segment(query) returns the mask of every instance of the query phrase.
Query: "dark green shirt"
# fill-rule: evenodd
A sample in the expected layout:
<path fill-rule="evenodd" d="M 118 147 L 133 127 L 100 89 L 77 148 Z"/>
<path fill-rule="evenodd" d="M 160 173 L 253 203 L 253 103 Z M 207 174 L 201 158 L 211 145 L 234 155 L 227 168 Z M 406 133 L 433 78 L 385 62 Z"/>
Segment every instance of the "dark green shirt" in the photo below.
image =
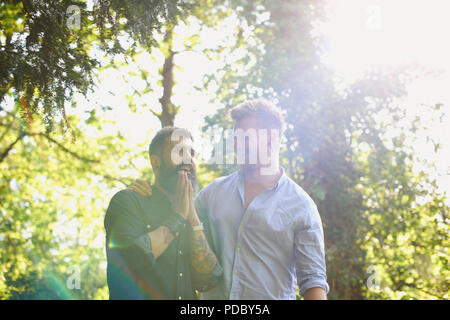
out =
<path fill-rule="evenodd" d="M 151 197 L 141 196 L 129 190 L 123 190 L 114 195 L 107 210 L 104 223 L 106 231 L 107 277 L 110 299 L 196 299 L 196 297 L 191 278 L 189 228 L 188 223 L 184 230 L 178 234 L 163 253 L 156 260 L 153 255 L 151 247 L 151 241 L 148 233 L 158 228 L 171 215 L 175 214 L 169 201 L 157 188 L 153 188 L 153 193 Z"/>

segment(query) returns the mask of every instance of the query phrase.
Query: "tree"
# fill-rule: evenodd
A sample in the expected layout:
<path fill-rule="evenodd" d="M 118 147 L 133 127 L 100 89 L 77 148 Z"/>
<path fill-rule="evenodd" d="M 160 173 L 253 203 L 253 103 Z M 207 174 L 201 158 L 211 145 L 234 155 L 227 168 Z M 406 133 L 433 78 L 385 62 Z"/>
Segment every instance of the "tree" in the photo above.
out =
<path fill-rule="evenodd" d="M 133 164 L 134 160 L 147 156 L 147 146 L 132 146 L 121 134 L 111 135 L 103 133 L 104 121 L 97 120 L 103 116 L 99 110 L 96 117 L 93 112 L 84 123 L 74 116 L 68 116 L 78 143 L 67 143 L 67 133 L 61 128 L 50 133 L 46 132 L 44 123 L 35 120 L 30 131 L 27 121 L 16 115 L 21 106 L 17 100 L 13 111 L 0 111 L 0 126 L 4 132 L 0 140 L 2 146 L 16 140 L 17 135 L 21 136 L 20 143 L 16 143 L 0 164 L 0 248 L 2 252 L 0 259 L 0 298 L 5 299 L 101 299 L 107 298 L 104 244 L 103 217 L 112 191 L 123 188 L 131 182 L 131 175 L 143 174 Z M 80 288 L 71 286 L 71 277 L 79 271 L 81 282 Z"/>
<path fill-rule="evenodd" d="M 390 217 L 388 207 L 393 206 L 402 212 L 415 212 L 415 216 L 406 228 L 411 235 L 416 234 L 415 223 L 421 224 L 435 214 L 436 210 L 428 211 L 414 202 L 412 196 L 425 192 L 416 182 L 409 165 L 399 165 L 404 158 L 411 155 L 400 139 L 393 142 L 397 148 L 393 151 L 385 146 L 393 143 L 383 136 L 385 128 L 378 126 L 377 117 L 380 109 L 391 112 L 393 125 L 399 115 L 398 105 L 392 106 L 392 101 L 405 93 L 401 75 L 407 74 L 411 66 L 402 66 L 390 73 L 375 71 L 342 92 L 336 89 L 333 73 L 321 63 L 322 39 L 313 33 L 314 25 L 325 19 L 326 1 L 285 1 L 281 4 L 268 1 L 232 2 L 240 20 L 237 32 L 237 39 L 233 48 L 227 48 L 229 55 L 245 48 L 246 54 L 231 64 L 225 64 L 221 78 L 209 79 L 220 82 L 217 98 L 225 107 L 208 120 L 204 130 L 208 132 L 231 126 L 226 116 L 229 108 L 246 99 L 263 96 L 279 104 L 285 110 L 287 122 L 286 144 L 281 161 L 291 177 L 309 193 L 318 205 L 325 231 L 327 265 L 330 288 L 330 298 L 359 299 L 372 296 L 367 289 L 368 268 L 376 262 L 384 261 L 379 250 L 374 249 L 373 220 L 376 215 L 385 223 L 377 231 L 389 232 L 387 226 L 392 226 L 393 232 L 400 232 L 395 226 L 399 219 L 408 219 L 397 214 Z M 426 252 L 433 252 L 435 267 L 439 266 L 439 253 L 433 251 L 434 246 L 445 247 L 444 238 L 435 239 L 432 246 L 421 241 L 408 244 L 412 247 L 423 246 L 428 248 Z M 362 160 L 359 146 L 366 143 L 370 151 L 371 166 Z M 430 190 L 427 194 L 433 199 L 430 203 L 440 203 L 443 212 L 447 212 L 440 195 Z M 395 261 L 401 260 L 403 247 L 393 239 Z M 398 205 L 399 191 L 394 186 L 408 190 L 409 198 Z M 231 168 L 222 166 L 208 167 L 218 175 L 227 174 Z M 372 190 L 383 199 L 383 203 L 372 204 L 368 190 Z M 428 226 L 428 235 L 448 229 L 448 223 L 434 229 Z M 380 185 L 370 178 L 375 177 L 388 183 Z M 395 282 L 404 275 L 392 275 L 391 281 Z M 398 285 L 392 291 L 404 290 L 404 286 Z M 374 170 L 373 163 L 386 170 Z M 440 290 L 436 297 L 443 297 L 445 290 Z M 409 297 L 421 297 L 411 290 Z M 393 185 L 391 179 L 401 180 Z M 423 284 L 417 291 L 426 290 Z M 430 177 L 422 176 L 426 182 Z M 442 270 L 440 278 L 446 274 Z"/>
<path fill-rule="evenodd" d="M 0 297 L 12 299 L 87 299 L 107 297 L 104 248 L 103 215 L 112 192 L 129 184 L 133 178 L 143 174 L 134 164 L 134 160 L 147 158 L 148 142 L 143 146 L 132 146 L 120 133 L 109 135 L 102 132 L 105 121 L 101 119 L 111 108 L 107 106 L 91 109 L 87 120 L 81 122 L 76 116 L 66 116 L 66 102 L 71 101 L 73 92 L 78 90 L 85 94 L 94 83 L 92 75 L 96 75 L 100 62 L 93 59 L 92 48 L 98 47 L 100 54 L 109 54 L 109 64 L 103 61 L 101 70 L 115 64 L 118 54 L 133 60 L 137 48 L 146 51 L 169 44 L 168 61 L 174 57 L 170 53 L 170 37 L 161 45 L 153 38 L 156 30 L 167 31 L 158 21 L 163 21 L 166 27 L 174 24 L 163 7 L 168 4 L 171 14 L 178 11 L 173 2 L 117 3 L 101 2 L 89 12 L 83 3 L 76 3 L 81 9 L 81 28 L 76 32 L 54 17 L 66 9 L 65 3 L 3 3 L 2 8 L 2 31 L 11 36 L 2 52 L 7 60 L 2 67 L 8 85 L 2 93 L 0 116 L 0 191 L 0 246 L 2 250 L 0 276 Z M 50 64 L 35 56 L 47 57 L 43 49 L 24 46 L 14 39 L 19 36 L 30 38 L 29 34 L 36 34 L 49 43 L 45 48 L 52 59 L 72 60 L 74 73 L 64 74 L 63 68 L 48 77 Z M 173 80 L 169 77 L 175 65 L 167 63 L 162 73 L 167 92 L 161 102 L 169 107 Z M 148 5 L 164 14 L 160 20 L 148 23 Z M 81 288 L 69 286 L 72 277 L 80 272 Z M 129 32 L 127 38 L 133 43 L 123 48 L 119 38 L 125 31 Z M 23 65 L 28 65 L 23 81 L 15 83 L 17 76 Z M 68 35 L 78 40 L 82 47 L 72 48 Z M 57 86 L 62 86 L 71 92 L 58 96 Z M 72 143 L 67 143 L 67 127 L 72 137 Z M 23 31 L 14 29 L 23 22 L 26 26 Z M 62 118 L 53 117 L 62 106 Z M 31 96 L 21 87 L 26 88 L 34 87 Z M 96 20 L 89 19 L 93 13 L 101 16 Z M 61 46 L 57 50 L 50 47 L 56 43 Z M 172 122 L 177 112 L 170 111 Z M 15 56 L 14 52 L 20 49 L 23 54 Z M 41 88 L 48 88 L 49 92 L 43 94 Z M 29 17 L 37 17 L 40 23 Z M 83 69 L 76 63 L 85 64 Z M 148 77 L 144 69 L 142 76 Z M 8 23 L 8 30 L 3 28 Z M 76 51 L 80 56 L 73 56 Z"/>
<path fill-rule="evenodd" d="M 326 254 L 331 298 L 448 298 L 448 208 L 432 177 L 425 172 L 417 172 L 413 164 L 418 162 L 407 136 L 423 134 L 416 131 L 421 125 L 421 118 L 402 127 L 399 120 L 405 118 L 397 100 L 404 94 L 403 76 L 410 70 L 408 65 L 388 73 L 377 71 L 343 90 L 337 90 L 333 73 L 321 63 L 322 38 L 312 32 L 314 25 L 325 19 L 326 1 L 238 1 L 208 0 L 196 5 L 189 1 L 95 1 L 93 7 L 82 1 L 2 1 L 0 8 L 0 248 L 0 297 L 17 299 L 78 298 L 107 298 L 102 218 L 111 195 L 138 176 L 152 177 L 134 164 L 135 160 L 147 159 L 148 141 L 141 145 L 133 145 L 119 131 L 111 134 L 104 133 L 110 106 L 92 107 L 86 120 L 69 114 L 75 92 L 87 93 L 102 69 L 113 67 L 119 68 L 133 63 L 138 66 L 127 78 L 137 77 L 144 81 L 144 88 L 133 88 L 129 95 L 129 106 L 132 111 L 147 109 L 160 119 L 161 126 L 172 125 L 184 106 L 174 104 L 172 99 L 176 90 L 177 55 L 184 50 L 201 51 L 221 67 L 205 76 L 203 92 L 217 91 L 211 100 L 224 106 L 215 115 L 206 119 L 205 133 L 222 133 L 232 125 L 226 116 L 229 108 L 246 99 L 263 96 L 279 104 L 285 112 L 288 126 L 281 161 L 290 176 L 309 193 L 318 205 L 325 228 Z M 175 28 L 196 18 L 202 27 L 216 28 L 223 19 L 232 17 L 237 24 L 231 42 L 212 48 L 203 48 L 198 34 L 181 39 Z M 237 167 L 225 165 L 212 166 L 202 165 L 199 169 L 199 186 L 204 186 L 215 177 L 229 173 Z M 163 58 L 155 71 L 140 67 L 136 60 L 139 54 L 154 54 L 161 51 Z M 151 103 L 144 101 L 155 88 L 150 85 L 154 80 L 163 93 Z M 81 278 L 80 290 L 70 285 L 80 272 Z M 393 137 L 386 134 L 393 126 L 402 134 Z M 438 105 L 430 107 L 429 112 L 435 114 L 441 111 Z M 390 115 L 380 122 L 381 112 Z M 68 128 L 74 143 L 68 143 Z"/>
<path fill-rule="evenodd" d="M 55 115 L 59 114 L 64 116 L 66 104 L 76 91 L 86 94 L 92 87 L 94 72 L 102 62 L 92 56 L 92 50 L 100 50 L 111 56 L 122 54 L 128 55 L 133 53 L 138 43 L 149 50 L 157 44 L 153 34 L 165 23 L 171 22 L 186 14 L 193 6 L 185 1 L 95 1 L 93 8 L 88 8 L 86 1 L 35 1 L 26 0 L 20 1 L 3 1 L 0 7 L 0 36 L 5 39 L 0 48 L 0 103 L 6 95 L 14 93 L 17 97 L 25 99 L 24 114 L 43 116 L 48 132 L 52 129 Z M 125 34 L 133 40 L 125 46 L 120 40 Z"/>
<path fill-rule="evenodd" d="M 172 100 L 176 83 L 176 71 L 179 66 L 176 62 L 177 55 L 186 52 L 194 52 L 206 54 L 210 52 L 217 52 L 213 49 L 198 49 L 198 45 L 202 42 L 198 34 L 193 34 L 186 36 L 177 35 L 177 29 L 181 26 L 188 29 L 191 23 L 197 23 L 200 27 L 200 31 L 204 28 L 214 28 L 218 21 L 230 15 L 230 11 L 222 4 L 226 1 L 220 0 L 210 0 L 208 1 L 203 1 L 201 7 L 191 7 L 190 15 L 186 15 L 177 21 L 167 21 L 161 28 L 162 39 L 154 48 L 162 53 L 164 57 L 164 61 L 158 72 L 159 84 L 163 90 L 162 95 L 159 99 L 159 104 L 161 111 L 157 111 L 154 105 L 147 103 L 143 103 L 143 107 L 148 108 L 160 121 L 162 127 L 170 126 L 174 126 L 175 118 L 180 111 L 181 105 L 174 105 Z M 126 81 L 131 82 L 137 77 L 145 82 L 146 86 L 140 90 L 133 88 L 133 94 L 128 96 L 129 106 L 134 109 L 136 106 L 135 97 L 144 98 L 152 91 L 150 83 L 152 78 L 156 76 L 144 67 L 136 63 L 136 56 L 148 50 L 141 48 L 142 50 L 138 51 L 130 57 L 138 71 L 129 72 Z M 115 67 L 128 66 L 128 63 L 120 63 L 114 62 L 108 66 Z M 215 73 L 211 70 L 211 74 Z"/>

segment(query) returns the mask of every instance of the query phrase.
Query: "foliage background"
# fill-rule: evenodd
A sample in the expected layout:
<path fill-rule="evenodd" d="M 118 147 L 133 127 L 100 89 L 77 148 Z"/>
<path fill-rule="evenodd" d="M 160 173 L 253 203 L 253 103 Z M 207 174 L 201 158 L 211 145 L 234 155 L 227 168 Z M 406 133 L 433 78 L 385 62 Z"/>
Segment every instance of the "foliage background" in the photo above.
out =
<path fill-rule="evenodd" d="M 448 194 L 438 187 L 434 165 L 439 156 L 440 144 L 428 129 L 444 122 L 449 106 L 438 100 L 422 105 L 418 114 L 412 115 L 404 101 L 409 83 L 430 73 L 426 68 L 406 63 L 387 70 L 374 69 L 343 89 L 336 85 L 336 75 L 320 58 L 327 49 L 327 41 L 315 28 L 328 18 L 328 1 L 201 1 L 135 1 L 2 1 L 0 10 L 0 299 L 107 299 L 103 217 L 110 197 L 137 177 L 153 178 L 147 159 L 147 147 L 152 135 L 162 126 L 187 123 L 192 125 L 207 158 L 209 150 L 207 144 L 220 141 L 223 130 L 232 126 L 226 114 L 230 108 L 246 99 L 263 96 L 277 102 L 285 112 L 288 126 L 281 160 L 290 177 L 302 186 L 318 204 L 325 230 L 327 265 L 331 299 L 448 299 L 450 276 L 448 262 Z M 208 165 L 204 158 L 199 169 L 200 186 L 235 170 L 234 166 Z M 81 289 L 70 289 L 67 284 L 75 266 L 81 270 Z M 431 147 L 425 158 L 418 155 L 414 146 L 424 138 Z M 69 28 L 67 22 L 79 13 L 80 25 L 74 29 Z M 369 286 L 375 273 L 380 285 Z M 195 105 L 202 100 L 208 110 Z M 227 35 L 214 42 L 221 31 Z M 74 4 L 79 11 L 67 11 Z"/>

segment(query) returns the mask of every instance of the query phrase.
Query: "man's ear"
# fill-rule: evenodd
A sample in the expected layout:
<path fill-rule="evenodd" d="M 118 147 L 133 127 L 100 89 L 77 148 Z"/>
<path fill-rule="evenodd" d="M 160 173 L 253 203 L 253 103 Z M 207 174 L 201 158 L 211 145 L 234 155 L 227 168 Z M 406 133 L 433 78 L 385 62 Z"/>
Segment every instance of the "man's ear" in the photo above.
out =
<path fill-rule="evenodd" d="M 154 170 L 159 170 L 159 169 L 161 165 L 161 160 L 159 156 L 157 155 L 151 155 L 150 158 L 151 165 Z"/>

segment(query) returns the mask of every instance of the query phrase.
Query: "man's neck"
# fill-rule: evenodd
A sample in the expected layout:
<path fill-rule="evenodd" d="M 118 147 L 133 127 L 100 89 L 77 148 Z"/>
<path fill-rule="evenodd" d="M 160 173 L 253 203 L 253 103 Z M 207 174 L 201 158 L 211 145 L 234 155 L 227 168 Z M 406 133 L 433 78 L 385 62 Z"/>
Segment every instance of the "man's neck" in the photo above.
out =
<path fill-rule="evenodd" d="M 278 166 L 277 166 L 275 171 L 276 173 L 272 175 L 267 175 L 261 174 L 261 172 L 260 168 L 250 169 L 243 167 L 241 167 L 242 172 L 246 183 L 256 184 L 268 188 L 275 186 L 282 174 L 282 172 Z"/>

